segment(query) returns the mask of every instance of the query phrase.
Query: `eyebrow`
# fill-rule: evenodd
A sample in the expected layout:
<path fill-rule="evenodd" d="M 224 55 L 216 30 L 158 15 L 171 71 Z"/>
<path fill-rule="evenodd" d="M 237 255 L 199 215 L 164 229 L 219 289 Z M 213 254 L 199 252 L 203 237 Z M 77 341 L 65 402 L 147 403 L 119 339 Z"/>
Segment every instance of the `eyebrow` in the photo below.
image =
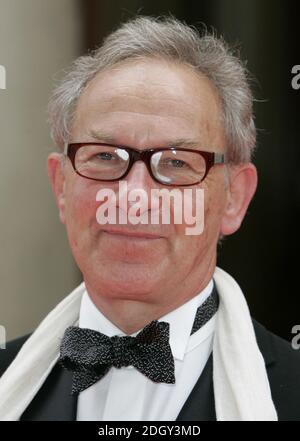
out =
<path fill-rule="evenodd" d="M 177 138 L 173 140 L 170 140 L 167 144 L 172 147 L 177 147 L 196 148 L 200 146 L 202 141 L 194 139 Z"/>
<path fill-rule="evenodd" d="M 105 142 L 113 144 L 117 144 L 115 138 L 110 135 L 110 134 L 103 131 L 95 130 L 90 130 L 88 133 L 89 135 L 99 141 Z"/>
<path fill-rule="evenodd" d="M 164 144 L 169 147 L 182 148 L 197 148 L 201 145 L 201 141 L 196 139 L 176 138 L 175 139 L 171 139 L 165 142 Z M 89 130 L 88 134 L 100 142 L 106 142 L 110 144 L 119 145 L 121 146 L 121 144 L 117 142 L 116 138 L 115 138 L 110 134 L 107 132 L 102 131 L 98 130 Z M 157 147 L 164 147 L 161 145 Z"/>

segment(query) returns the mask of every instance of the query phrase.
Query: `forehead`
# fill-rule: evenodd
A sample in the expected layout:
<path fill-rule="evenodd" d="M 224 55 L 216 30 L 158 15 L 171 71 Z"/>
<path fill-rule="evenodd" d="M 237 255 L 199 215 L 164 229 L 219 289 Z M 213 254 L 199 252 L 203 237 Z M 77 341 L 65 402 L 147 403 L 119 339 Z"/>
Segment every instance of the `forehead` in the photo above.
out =
<path fill-rule="evenodd" d="M 73 138 L 81 137 L 82 142 L 94 137 L 94 133 L 104 133 L 128 143 L 151 144 L 159 143 L 163 145 L 164 139 L 176 134 L 177 138 L 196 137 L 205 144 L 209 138 L 219 138 L 223 136 L 223 131 L 221 113 L 221 107 L 218 95 L 210 80 L 186 66 L 160 60 L 148 59 L 139 61 L 133 60 L 122 63 L 99 73 L 89 83 L 79 98 L 71 133 Z"/>

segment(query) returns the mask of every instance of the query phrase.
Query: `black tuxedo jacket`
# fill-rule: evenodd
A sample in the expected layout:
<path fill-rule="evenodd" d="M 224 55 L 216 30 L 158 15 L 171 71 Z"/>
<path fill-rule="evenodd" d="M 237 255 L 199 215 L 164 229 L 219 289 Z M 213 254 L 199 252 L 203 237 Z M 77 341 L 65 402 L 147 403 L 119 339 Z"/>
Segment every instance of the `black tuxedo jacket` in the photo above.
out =
<path fill-rule="evenodd" d="M 257 343 L 264 358 L 271 389 L 273 401 L 277 410 L 279 420 L 300 420 L 300 351 L 292 349 L 291 344 L 270 332 L 255 320 L 253 320 Z M 53 368 L 38 392 L 21 416 L 20 420 L 41 421 L 69 421 L 76 420 L 77 396 L 71 396 L 72 373 L 56 364 Z M 176 421 L 211 421 L 216 420 L 212 374 L 213 356 L 211 355 L 203 371 L 177 417 Z M 22 345 L 30 335 L 29 334 L 12 341 L 7 344 L 5 349 L 0 350 L 0 377 L 13 360 Z"/>

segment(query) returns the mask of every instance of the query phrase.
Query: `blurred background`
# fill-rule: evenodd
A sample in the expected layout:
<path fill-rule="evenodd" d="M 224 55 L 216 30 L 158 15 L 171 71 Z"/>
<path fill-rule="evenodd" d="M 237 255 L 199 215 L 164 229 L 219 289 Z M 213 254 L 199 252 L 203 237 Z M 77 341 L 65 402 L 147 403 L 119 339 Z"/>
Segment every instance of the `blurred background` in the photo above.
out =
<path fill-rule="evenodd" d="M 226 270 L 238 281 L 246 296 L 252 315 L 272 331 L 288 340 L 292 339 L 291 328 L 300 322 L 300 292 L 296 278 L 298 271 L 298 232 L 300 209 L 300 170 L 299 128 L 300 90 L 293 90 L 291 86 L 293 65 L 300 64 L 300 46 L 298 34 L 299 8 L 296 1 L 270 0 L 187 0 L 114 0 L 0 0 L 0 64 L 6 68 L 6 90 L 0 90 L 0 202 L 1 206 L 0 229 L 0 325 L 5 327 L 8 340 L 34 330 L 47 313 L 82 280 L 71 255 L 64 228 L 60 223 L 46 173 L 46 157 L 53 149 L 46 120 L 47 102 L 54 83 L 73 59 L 100 44 L 104 37 L 124 21 L 137 14 L 156 15 L 171 13 L 188 24 L 212 26 L 230 42 L 240 47 L 242 59 L 248 60 L 248 68 L 257 80 L 253 86 L 256 99 L 255 110 L 258 133 L 258 147 L 254 159 L 259 174 L 259 187 L 241 229 L 224 241 L 218 252 L 218 265 Z"/>

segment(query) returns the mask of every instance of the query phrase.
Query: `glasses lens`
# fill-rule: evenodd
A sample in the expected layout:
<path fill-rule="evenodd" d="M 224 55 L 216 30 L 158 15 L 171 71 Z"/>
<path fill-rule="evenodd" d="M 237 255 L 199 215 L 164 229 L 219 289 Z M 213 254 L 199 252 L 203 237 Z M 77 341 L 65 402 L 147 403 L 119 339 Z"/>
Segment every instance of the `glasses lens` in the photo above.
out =
<path fill-rule="evenodd" d="M 126 150 L 111 146 L 101 145 L 87 145 L 82 147 L 77 151 L 75 159 L 75 167 L 78 172 L 84 176 L 90 178 L 102 180 L 112 180 L 117 179 L 123 175 L 127 169 L 129 162 L 129 155 Z"/>
<path fill-rule="evenodd" d="M 204 158 L 200 154 L 181 150 L 167 150 L 163 151 L 159 151 L 153 154 L 151 160 L 151 167 L 153 175 L 162 183 L 172 185 L 191 185 L 200 181 L 205 174 L 206 168 L 206 163 Z"/>

